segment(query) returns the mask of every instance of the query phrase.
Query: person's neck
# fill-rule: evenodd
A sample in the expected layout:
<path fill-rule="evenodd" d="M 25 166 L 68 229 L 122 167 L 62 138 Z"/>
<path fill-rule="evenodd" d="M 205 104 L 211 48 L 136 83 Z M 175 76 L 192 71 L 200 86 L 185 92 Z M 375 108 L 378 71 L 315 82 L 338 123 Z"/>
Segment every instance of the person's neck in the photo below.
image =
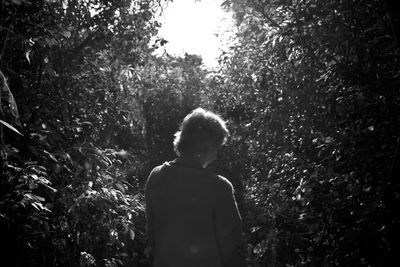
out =
<path fill-rule="evenodd" d="M 201 156 L 191 155 L 182 155 L 177 158 L 177 162 L 181 163 L 188 166 L 199 168 L 204 168 L 206 167 L 203 160 L 202 160 Z"/>

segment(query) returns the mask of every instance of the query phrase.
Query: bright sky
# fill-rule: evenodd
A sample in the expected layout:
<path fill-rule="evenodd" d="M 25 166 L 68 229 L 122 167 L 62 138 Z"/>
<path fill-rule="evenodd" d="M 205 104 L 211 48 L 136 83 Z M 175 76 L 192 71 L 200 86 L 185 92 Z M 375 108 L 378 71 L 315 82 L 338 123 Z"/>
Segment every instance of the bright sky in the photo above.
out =
<path fill-rule="evenodd" d="M 175 0 L 167 5 L 160 19 L 162 25 L 159 32 L 159 36 L 169 41 L 162 49 L 156 52 L 161 55 L 165 49 L 169 54 L 179 56 L 185 53 L 192 54 L 196 54 L 202 56 L 204 65 L 209 68 L 217 66 L 217 58 L 225 40 L 230 36 L 226 31 L 232 29 L 233 21 L 231 15 L 227 13 L 220 7 L 222 0 L 203 0 L 199 1 L 191 0 Z"/>

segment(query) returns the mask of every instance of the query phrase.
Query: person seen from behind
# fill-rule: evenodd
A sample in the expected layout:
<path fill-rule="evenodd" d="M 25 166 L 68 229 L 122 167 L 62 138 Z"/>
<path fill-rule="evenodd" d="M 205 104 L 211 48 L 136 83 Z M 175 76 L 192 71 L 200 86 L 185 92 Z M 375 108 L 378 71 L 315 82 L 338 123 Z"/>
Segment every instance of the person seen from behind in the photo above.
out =
<path fill-rule="evenodd" d="M 216 157 L 218 149 L 225 143 L 229 134 L 224 121 L 218 115 L 198 107 L 184 118 L 179 131 L 175 134 L 174 147 L 178 157 L 174 160 L 155 167 L 150 174 L 145 189 L 147 234 L 153 253 L 153 267 L 246 267 L 246 262 L 241 219 L 235 199 L 232 184 L 225 178 L 215 174 L 206 168 Z"/>

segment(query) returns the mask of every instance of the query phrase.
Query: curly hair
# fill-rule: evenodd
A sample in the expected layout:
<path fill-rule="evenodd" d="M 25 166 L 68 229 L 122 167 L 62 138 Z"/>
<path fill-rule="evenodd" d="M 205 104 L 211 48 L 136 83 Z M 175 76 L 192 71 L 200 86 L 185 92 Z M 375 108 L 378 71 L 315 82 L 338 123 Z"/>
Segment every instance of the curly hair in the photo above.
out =
<path fill-rule="evenodd" d="M 195 153 L 202 152 L 211 146 L 218 147 L 226 143 L 229 133 L 225 123 L 220 116 L 210 111 L 205 110 L 201 108 L 197 108 L 186 116 L 181 124 L 179 131 L 175 133 L 175 137 L 173 142 L 175 151 L 178 156 L 187 153 Z"/>

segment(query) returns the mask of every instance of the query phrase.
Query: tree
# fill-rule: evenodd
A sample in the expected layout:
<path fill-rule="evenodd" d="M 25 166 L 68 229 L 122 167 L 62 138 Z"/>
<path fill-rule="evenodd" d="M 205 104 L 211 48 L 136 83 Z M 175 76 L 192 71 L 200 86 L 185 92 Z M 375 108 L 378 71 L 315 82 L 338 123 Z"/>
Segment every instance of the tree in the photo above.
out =
<path fill-rule="evenodd" d="M 244 152 L 249 158 L 243 162 L 242 157 L 230 158 L 235 164 L 247 166 L 239 176 L 243 177 L 246 188 L 247 225 L 250 238 L 249 242 L 254 266 L 309 265 L 364 265 L 384 266 L 390 264 L 394 243 L 392 237 L 398 221 L 398 212 L 393 209 L 399 184 L 391 178 L 391 168 L 389 162 L 393 162 L 399 132 L 398 109 L 398 46 L 394 29 L 395 21 L 385 1 L 349 2 L 323 1 L 225 1 L 225 6 L 234 11 L 238 27 L 237 44 L 226 52 L 220 73 L 215 77 L 218 100 L 217 106 L 229 117 L 238 135 L 228 154 L 239 155 Z"/>
<path fill-rule="evenodd" d="M 17 1 L 11 0 L 1 2 L 0 68 L 8 79 L 8 83 L 2 82 L 1 108 L 2 174 L 0 216 L 2 243 L 9 245 L 5 251 L 4 261 L 10 260 L 10 266 L 78 265 L 89 266 L 96 265 L 113 266 L 124 264 L 149 264 L 145 255 L 144 216 L 136 177 L 126 177 L 141 165 L 133 154 L 121 149 L 131 149 L 131 145 L 121 137 L 133 138 L 129 128 L 131 122 L 121 89 L 120 78 L 125 69 L 145 64 L 153 49 L 149 41 L 156 33 L 159 25 L 152 17 L 161 2 L 153 1 Z M 22 138 L 16 131 L 23 133 Z"/>
<path fill-rule="evenodd" d="M 163 162 L 176 156 L 172 145 L 174 133 L 179 129 L 179 124 L 184 116 L 204 102 L 205 82 L 206 72 L 202 67 L 201 58 L 195 55 L 189 55 L 187 54 L 182 57 L 173 57 L 167 54 L 161 57 L 152 57 L 145 66 L 140 66 L 127 72 L 124 81 L 124 90 L 128 93 L 130 103 L 137 110 L 134 116 L 138 119 L 136 126 L 138 132 L 142 133 L 146 159 L 142 160 L 148 163 L 148 168 L 145 170 L 146 176 L 153 167 Z"/>

